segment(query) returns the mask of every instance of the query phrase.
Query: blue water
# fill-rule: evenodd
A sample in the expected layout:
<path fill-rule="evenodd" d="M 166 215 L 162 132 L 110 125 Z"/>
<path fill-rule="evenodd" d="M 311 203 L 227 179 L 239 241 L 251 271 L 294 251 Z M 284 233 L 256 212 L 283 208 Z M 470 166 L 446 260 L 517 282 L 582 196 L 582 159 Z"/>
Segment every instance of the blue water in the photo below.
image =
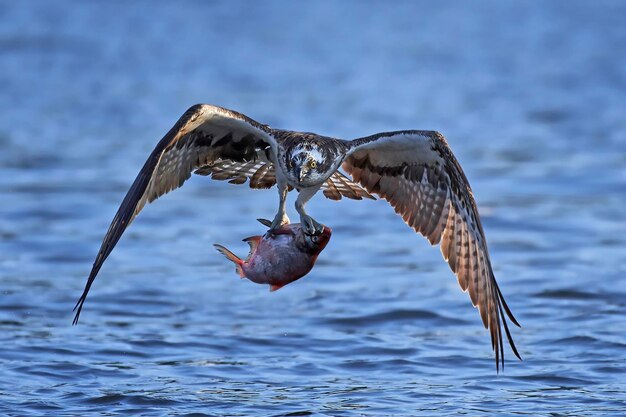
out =
<path fill-rule="evenodd" d="M 318 2 L 295 5 L 279 2 L 0 2 L 0 415 L 285 416 L 478 415 L 623 416 L 626 404 L 626 126 L 626 3 L 618 1 L 576 2 L 475 2 L 461 9 L 459 2 Z M 232 266 L 211 247 L 217 241 L 239 253 L 247 250 L 242 238 L 262 231 L 255 219 L 276 213 L 276 190 L 254 191 L 197 177 L 142 212 L 109 258 L 95 283 L 78 326 L 71 326 L 72 311 L 110 220 L 150 150 L 186 108 L 200 101 L 235 109 L 272 126 L 350 138 L 396 129 L 435 129 L 445 133 L 477 196 L 498 282 L 523 328 L 512 331 L 524 361 L 516 360 L 507 346 L 504 372 L 496 374 L 488 333 L 438 251 L 404 225 L 384 201 L 331 202 L 318 195 L 309 205 L 311 215 L 334 229 L 333 238 L 311 274 L 275 293 L 236 276 Z"/>

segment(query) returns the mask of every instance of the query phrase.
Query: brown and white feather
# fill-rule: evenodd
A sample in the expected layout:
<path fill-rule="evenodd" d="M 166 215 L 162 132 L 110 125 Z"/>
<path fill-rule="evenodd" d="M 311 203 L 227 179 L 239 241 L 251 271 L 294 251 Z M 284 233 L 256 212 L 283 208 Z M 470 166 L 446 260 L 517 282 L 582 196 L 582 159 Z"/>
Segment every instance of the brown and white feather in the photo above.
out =
<path fill-rule="evenodd" d="M 352 148 L 342 167 L 352 178 L 369 192 L 387 200 L 408 225 L 427 238 L 432 245 L 439 244 L 444 258 L 456 275 L 462 290 L 468 292 L 472 303 L 479 311 L 484 326 L 489 329 L 498 367 L 503 358 L 501 320 L 513 352 L 519 357 L 502 312 L 503 307 L 511 321 L 517 324 L 498 288 L 491 266 L 488 250 L 477 209 L 470 186 L 461 168 L 442 135 L 431 131 L 402 131 L 377 134 L 352 141 Z"/>
<path fill-rule="evenodd" d="M 328 198 L 334 200 L 339 200 L 343 197 L 356 200 L 362 200 L 363 198 L 372 199 L 376 199 L 362 187 L 351 180 L 339 171 L 337 171 L 322 184 L 323 195 Z"/>
<path fill-rule="evenodd" d="M 95 260 L 84 290 L 75 307 L 76 312 L 74 323 L 78 321 L 81 310 L 89 290 L 102 265 L 117 243 L 125 230 L 145 205 L 183 184 L 195 170 L 208 166 L 215 167 L 218 176 L 222 175 L 236 183 L 244 182 L 248 176 L 252 177 L 262 168 L 265 173 L 262 177 L 256 176 L 254 184 L 260 188 L 275 180 L 265 167 L 270 164 L 278 146 L 270 128 L 255 121 L 242 114 L 216 106 L 200 104 L 189 108 L 157 145 L 148 158 L 121 204 L 105 236 Z"/>

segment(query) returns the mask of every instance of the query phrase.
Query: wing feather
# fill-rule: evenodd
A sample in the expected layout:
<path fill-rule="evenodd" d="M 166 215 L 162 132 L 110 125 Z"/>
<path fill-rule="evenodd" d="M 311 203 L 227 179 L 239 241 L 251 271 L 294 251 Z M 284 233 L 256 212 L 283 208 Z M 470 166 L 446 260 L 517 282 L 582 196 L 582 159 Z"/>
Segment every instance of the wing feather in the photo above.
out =
<path fill-rule="evenodd" d="M 243 184 L 249 179 L 251 188 L 269 188 L 275 184 L 275 176 L 273 172 L 274 168 L 273 163 L 264 160 L 253 161 L 241 163 L 230 160 L 220 160 L 213 162 L 195 170 L 194 174 L 209 176 L 215 180 L 227 180 L 231 182 L 235 181 L 238 184 Z M 265 178 L 269 171 L 273 171 L 271 177 Z"/>
<path fill-rule="evenodd" d="M 500 320 L 503 310 L 514 324 L 519 325 L 509 309 L 498 287 L 492 270 L 484 234 L 472 192 L 464 173 L 442 135 L 431 131 L 398 131 L 378 134 L 354 140 L 342 168 L 368 192 L 386 199 L 409 226 L 424 236 L 434 245 L 440 243 L 442 255 L 457 277 L 461 289 L 468 292 L 472 303 L 479 311 L 483 323 L 489 330 L 493 349 L 495 353 L 497 370 L 504 363 L 501 327 L 502 323 L 515 356 L 520 357 L 510 335 L 505 317 Z"/>
<path fill-rule="evenodd" d="M 122 202 L 109 227 L 93 265 L 83 292 L 74 308 L 76 312 L 73 323 L 77 323 L 83 306 L 92 284 L 100 269 L 128 226 L 147 203 L 151 202 L 172 190 L 181 186 L 191 175 L 193 171 L 204 166 L 222 165 L 224 178 L 236 183 L 242 183 L 264 166 L 271 165 L 275 159 L 277 144 L 270 128 L 255 121 L 242 114 L 216 106 L 201 104 L 189 108 L 157 145 L 148 158 Z M 268 185 L 271 181 L 264 176 L 259 180 L 259 184 Z"/>
<path fill-rule="evenodd" d="M 254 173 L 250 179 L 250 188 L 264 189 L 269 188 L 276 183 L 276 176 L 274 170 L 273 164 L 264 164 L 257 169 Z"/>
<path fill-rule="evenodd" d="M 323 190 L 323 194 L 326 198 L 337 201 L 342 199 L 342 195 L 339 190 L 338 188 L 333 181 L 329 178 L 322 186 Z"/>
<path fill-rule="evenodd" d="M 342 173 L 336 170 L 323 184 L 322 187 L 324 196 L 333 200 L 339 200 L 343 197 L 356 200 L 362 200 L 363 198 L 376 199 L 358 184 L 351 180 Z"/>

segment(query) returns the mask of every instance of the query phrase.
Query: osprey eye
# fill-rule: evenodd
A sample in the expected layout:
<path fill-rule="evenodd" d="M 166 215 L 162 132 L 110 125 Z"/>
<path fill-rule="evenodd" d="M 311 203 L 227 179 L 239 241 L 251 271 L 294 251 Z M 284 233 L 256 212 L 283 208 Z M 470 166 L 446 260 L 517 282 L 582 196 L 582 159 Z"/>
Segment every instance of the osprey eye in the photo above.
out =
<path fill-rule="evenodd" d="M 317 165 L 316 161 L 314 160 L 310 163 L 310 167 L 313 169 L 316 169 Z"/>

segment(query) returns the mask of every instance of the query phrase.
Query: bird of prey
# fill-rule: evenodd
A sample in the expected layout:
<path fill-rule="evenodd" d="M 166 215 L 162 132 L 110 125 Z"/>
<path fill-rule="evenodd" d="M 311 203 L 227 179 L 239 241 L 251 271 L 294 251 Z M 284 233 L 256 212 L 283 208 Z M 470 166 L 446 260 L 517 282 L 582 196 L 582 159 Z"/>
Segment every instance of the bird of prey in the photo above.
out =
<path fill-rule="evenodd" d="M 470 186 L 465 175 L 443 136 L 436 131 L 408 130 L 380 133 L 352 140 L 343 140 L 307 133 L 272 128 L 237 112 L 213 105 L 197 104 L 188 109 L 157 145 L 148 158 L 119 207 L 105 236 L 90 273 L 83 293 L 74 308 L 76 324 L 90 288 L 99 271 L 125 230 L 146 204 L 179 187 L 194 173 L 237 184 L 248 182 L 251 188 L 269 188 L 276 184 L 279 196 L 278 209 L 270 229 L 276 229 L 289 222 L 285 209 L 288 191 L 295 189 L 298 193 L 295 206 L 305 231 L 312 235 L 320 233 L 324 227 L 306 213 L 305 204 L 321 188 L 325 197 L 335 200 L 345 197 L 358 200 L 376 195 L 386 200 L 410 227 L 427 238 L 432 245 L 439 244 L 443 256 L 456 276 L 463 291 L 468 291 L 473 305 L 478 308 L 484 326 L 489 329 L 497 367 L 504 361 L 501 321 L 513 353 L 520 358 L 508 328 L 505 313 L 514 324 L 519 325 L 507 305 L 494 277 L 484 233 Z M 339 171 L 340 166 L 351 178 Z"/>

